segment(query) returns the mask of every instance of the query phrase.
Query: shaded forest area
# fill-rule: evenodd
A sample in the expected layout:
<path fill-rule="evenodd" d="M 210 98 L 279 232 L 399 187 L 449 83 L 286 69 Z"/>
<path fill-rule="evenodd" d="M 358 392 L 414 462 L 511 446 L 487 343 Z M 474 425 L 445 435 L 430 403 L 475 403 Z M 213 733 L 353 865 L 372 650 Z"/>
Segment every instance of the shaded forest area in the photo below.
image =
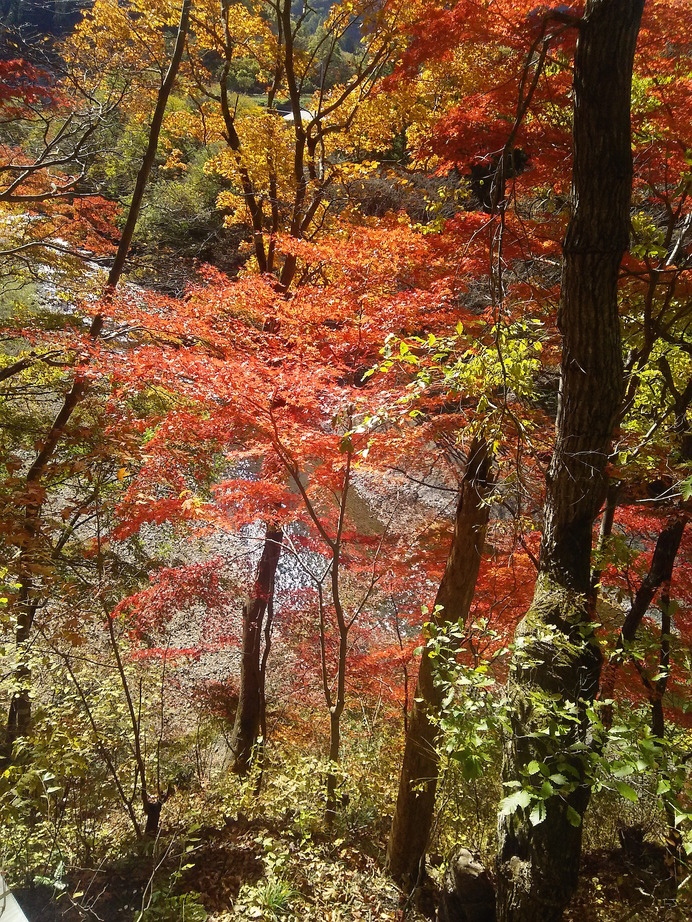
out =
<path fill-rule="evenodd" d="M 3 0 L 0 4 L 0 20 L 6 27 L 10 27 L 18 31 L 20 36 L 41 38 L 48 35 L 56 37 L 60 37 L 70 32 L 79 21 L 83 12 L 92 6 L 93 0 L 49 0 L 45 3 L 40 0 Z"/>
<path fill-rule="evenodd" d="M 688 919 L 692 908 L 691 700 L 692 498 L 692 11 L 689 0 L 608 0 L 536 5 L 534 0 L 324 0 L 106 0 L 29 3 L 1 0 L 0 25 L 0 870 L 30 920 L 439 920 L 443 922 L 611 922 Z"/>

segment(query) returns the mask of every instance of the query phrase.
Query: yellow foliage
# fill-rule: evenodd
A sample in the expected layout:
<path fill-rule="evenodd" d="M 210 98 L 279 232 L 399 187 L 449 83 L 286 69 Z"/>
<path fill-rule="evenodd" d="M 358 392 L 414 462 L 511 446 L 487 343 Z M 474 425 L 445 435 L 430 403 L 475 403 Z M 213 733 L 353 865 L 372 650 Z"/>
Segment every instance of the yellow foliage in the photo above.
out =
<path fill-rule="evenodd" d="M 177 148 L 173 148 L 170 152 L 165 163 L 161 167 L 162 170 L 167 171 L 179 171 L 183 172 L 187 171 L 187 165 L 184 161 L 182 151 Z"/>
<path fill-rule="evenodd" d="M 219 207 L 230 210 L 231 214 L 226 223 L 239 223 L 246 219 L 242 182 L 241 169 L 247 172 L 259 203 L 275 201 L 282 215 L 293 201 L 295 182 L 292 170 L 294 142 L 294 133 L 278 111 L 256 108 L 247 115 L 237 120 L 236 127 L 242 142 L 242 150 L 238 153 L 226 148 L 210 160 L 205 167 L 207 171 L 223 177 L 232 183 L 232 188 L 221 193 L 218 199 Z"/>
<path fill-rule="evenodd" d="M 231 59 L 248 57 L 256 61 L 260 68 L 261 79 L 269 79 L 277 63 L 278 43 L 268 21 L 261 14 L 263 7 L 260 3 L 255 8 L 250 4 L 237 2 L 228 4 L 228 30 L 230 41 L 229 51 Z M 225 27 L 221 12 L 221 0 L 198 0 L 195 9 L 195 31 L 189 42 L 190 50 L 200 59 L 199 64 L 203 68 L 202 60 L 208 52 L 213 51 L 225 58 L 226 54 L 225 42 Z"/>
<path fill-rule="evenodd" d="M 132 74 L 141 73 L 155 65 L 164 66 L 166 55 L 163 27 L 173 24 L 177 18 L 171 19 L 171 10 L 177 5 L 168 0 L 133 0 L 127 7 L 118 5 L 117 0 L 95 0 L 92 9 L 85 12 L 81 21 L 65 42 L 64 53 L 69 63 L 82 73 L 103 74 L 117 74 L 119 70 L 121 79 L 126 79 Z"/>
<path fill-rule="evenodd" d="M 123 103 L 132 119 L 142 123 L 149 117 L 152 100 L 160 84 L 160 76 L 169 61 L 164 29 L 177 23 L 180 15 L 180 6 L 177 0 L 133 0 L 126 6 L 122 6 L 115 0 L 95 0 L 93 7 L 84 12 L 82 19 L 64 42 L 62 52 L 73 79 L 89 88 L 92 95 L 96 91 L 105 101 L 120 92 L 124 93 Z"/>
<path fill-rule="evenodd" d="M 168 113 L 164 121 L 164 131 L 166 136 L 174 142 L 183 140 L 192 141 L 200 145 L 212 144 L 224 138 L 223 120 L 217 106 L 211 102 L 207 101 L 194 110 L 182 109 Z"/>

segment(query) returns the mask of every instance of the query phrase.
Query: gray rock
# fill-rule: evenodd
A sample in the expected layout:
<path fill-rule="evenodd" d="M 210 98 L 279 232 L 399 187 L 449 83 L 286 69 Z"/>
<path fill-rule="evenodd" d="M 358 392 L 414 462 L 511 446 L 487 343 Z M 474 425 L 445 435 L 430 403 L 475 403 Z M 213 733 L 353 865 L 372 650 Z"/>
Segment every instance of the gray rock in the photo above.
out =
<path fill-rule="evenodd" d="M 495 922 L 496 918 L 494 886 L 490 874 L 468 849 L 460 848 L 453 856 L 446 869 L 438 914 L 438 922 Z"/>

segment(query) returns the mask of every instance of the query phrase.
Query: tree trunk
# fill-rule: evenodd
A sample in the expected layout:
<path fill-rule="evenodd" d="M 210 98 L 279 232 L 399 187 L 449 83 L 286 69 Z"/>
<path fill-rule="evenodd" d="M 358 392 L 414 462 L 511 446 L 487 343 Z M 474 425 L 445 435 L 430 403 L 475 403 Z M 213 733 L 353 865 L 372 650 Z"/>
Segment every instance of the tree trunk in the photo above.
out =
<path fill-rule="evenodd" d="M 432 824 L 438 773 L 438 758 L 436 747 L 438 732 L 436 721 L 441 705 L 441 694 L 434 681 L 432 662 L 424 648 L 406 738 L 399 789 L 388 846 L 387 861 L 391 875 L 399 883 L 410 890 L 416 885 L 423 862 Z M 474 594 L 488 522 L 489 508 L 486 502 L 492 486 L 491 468 L 492 460 L 487 444 L 481 440 L 474 440 L 460 490 L 453 537 L 445 571 L 435 601 L 434 621 L 440 626 L 466 621 Z"/>
<path fill-rule="evenodd" d="M 242 775 L 247 772 L 254 747 L 257 742 L 262 718 L 263 698 L 261 659 L 261 643 L 264 618 L 269 602 L 273 597 L 275 576 L 282 546 L 283 534 L 280 528 L 267 526 L 263 550 L 258 567 L 252 593 L 243 607 L 243 624 L 242 655 L 240 675 L 240 693 L 231 742 L 233 761 L 232 770 Z"/>
<path fill-rule="evenodd" d="M 661 639 L 659 659 L 659 677 L 653 681 L 653 693 L 651 697 L 652 713 L 651 727 L 653 735 L 663 741 L 665 734 L 665 721 L 663 707 L 663 701 L 667 685 L 670 666 L 670 637 L 672 625 L 670 598 L 670 581 L 672 574 L 672 567 L 671 574 L 665 582 L 661 595 Z"/>
<path fill-rule="evenodd" d="M 525 785 L 529 761 L 538 760 L 557 772 L 557 764 L 566 765 L 583 782 L 569 793 L 555 794 L 545 801 L 546 818 L 534 827 L 523 809 L 499 818 L 498 922 L 558 922 L 577 885 L 581 849 L 582 819 L 591 794 L 579 753 L 569 749 L 587 730 L 582 704 L 595 698 L 602 663 L 593 635 L 588 603 L 593 525 L 606 491 L 604 471 L 624 389 L 617 296 L 618 270 L 629 239 L 631 180 L 630 102 L 633 61 L 644 0 L 588 0 L 580 29 L 574 68 L 574 155 L 572 197 L 573 211 L 566 235 L 558 323 L 564 340 L 554 452 L 547 476 L 539 570 L 532 607 L 519 625 L 508 690 L 513 707 L 513 735 L 505 741 L 503 781 Z M 576 725 L 562 709 L 566 704 L 582 709 L 582 723 Z"/>
<path fill-rule="evenodd" d="M 79 370 L 26 477 L 26 503 L 23 527 L 24 534 L 18 565 L 19 585 L 15 636 L 17 652 L 17 666 L 15 670 L 16 690 L 10 704 L 4 744 L 0 753 L 0 765 L 10 760 L 15 739 L 28 732 L 31 716 L 29 689 L 31 674 L 27 649 L 38 604 L 35 594 L 34 575 L 37 565 L 35 544 L 39 534 L 44 498 L 42 482 L 63 434 L 64 429 L 87 391 L 87 377 Z M 146 188 L 156 155 L 160 133 L 169 97 L 174 85 L 184 50 L 188 27 L 192 0 L 183 0 L 176 40 L 169 66 L 159 91 L 150 127 L 147 147 L 137 177 L 134 192 L 116 254 L 103 293 L 105 297 L 111 296 L 120 281 L 141 209 Z M 98 313 L 93 319 L 89 332 L 92 341 L 99 338 L 103 325 L 103 317 Z"/>
<path fill-rule="evenodd" d="M 595 615 L 600 583 L 602 575 L 603 562 L 602 558 L 611 537 L 621 486 L 620 482 L 609 478 L 606 489 L 606 495 L 597 544 L 596 553 L 598 560 L 591 573 L 590 594 L 591 612 Z"/>
<path fill-rule="evenodd" d="M 147 795 L 145 787 L 143 785 L 143 806 L 145 817 L 145 826 L 144 833 L 145 837 L 157 837 L 160 830 L 160 821 L 163 807 L 173 792 L 173 785 L 169 784 L 168 789 L 164 792 L 159 792 L 157 796 Z"/>
<path fill-rule="evenodd" d="M 623 623 L 614 653 L 604 670 L 599 695 L 602 700 L 612 699 L 614 693 L 617 671 L 622 663 L 626 647 L 633 642 L 640 625 L 652 602 L 657 591 L 662 587 L 669 586 L 676 558 L 687 521 L 687 516 L 678 513 L 669 517 L 657 540 L 650 568 L 641 583 Z M 612 720 L 612 708 L 607 705 L 604 711 L 603 722 L 609 730 Z M 662 657 L 664 648 L 664 639 L 667 633 L 662 630 Z M 667 609 L 664 605 L 662 609 L 665 618 Z"/>
<path fill-rule="evenodd" d="M 650 680 L 648 689 L 652 708 L 651 721 L 652 734 L 662 742 L 665 737 L 665 718 L 663 706 L 670 670 L 670 644 L 672 625 L 670 589 L 675 559 L 687 520 L 684 516 L 669 548 L 669 556 L 665 564 L 660 597 L 661 621 L 661 633 L 659 658 L 658 677 Z M 663 796 L 663 804 L 668 825 L 668 835 L 669 849 L 672 853 L 677 868 L 677 862 L 684 859 L 684 851 L 673 798 L 669 795 Z M 662 771 L 662 779 L 669 780 L 666 772 Z M 676 547 L 670 546 L 678 537 Z"/>
<path fill-rule="evenodd" d="M 336 818 L 336 793 L 338 780 L 335 768 L 339 762 L 340 752 L 340 722 L 343 711 L 343 701 L 339 701 L 330 711 L 330 729 L 329 756 L 330 768 L 327 776 L 326 805 L 325 817 L 327 828 L 331 829 Z"/>

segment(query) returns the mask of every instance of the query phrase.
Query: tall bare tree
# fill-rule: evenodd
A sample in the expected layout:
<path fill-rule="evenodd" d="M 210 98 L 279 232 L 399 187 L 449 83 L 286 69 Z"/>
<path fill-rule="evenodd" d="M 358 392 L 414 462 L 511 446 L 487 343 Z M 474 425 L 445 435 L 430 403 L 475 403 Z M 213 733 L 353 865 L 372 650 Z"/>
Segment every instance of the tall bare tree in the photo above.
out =
<path fill-rule="evenodd" d="M 438 757 L 436 747 L 439 731 L 436 721 L 441 709 L 441 692 L 434 680 L 432 660 L 424 649 L 421 661 L 412 711 L 409 721 L 397 800 L 388 846 L 387 858 L 390 871 L 395 880 L 407 887 L 414 886 L 420 875 L 432 824 L 438 775 Z M 438 626 L 466 621 L 472 604 L 489 517 L 488 497 L 492 488 L 492 457 L 487 443 L 482 439 L 474 439 L 460 488 L 453 536 L 445 570 L 436 597 L 433 618 Z"/>
<path fill-rule="evenodd" d="M 545 818 L 535 826 L 525 809 L 499 819 L 498 912 L 499 922 L 558 922 L 577 884 L 584 817 L 591 791 L 578 745 L 589 734 L 583 708 L 597 693 L 602 657 L 594 643 L 589 604 L 592 529 L 607 488 L 604 473 L 623 396 L 623 368 L 617 293 L 620 264 L 629 240 L 632 175 L 630 108 L 633 59 L 645 0 L 588 0 L 581 22 L 574 65 L 572 214 L 566 234 L 558 320 L 563 346 L 555 444 L 547 476 L 539 570 L 532 605 L 518 627 L 509 685 L 514 731 L 505 741 L 503 780 L 524 783 L 530 761 L 566 765 L 579 781 L 569 793 L 556 793 L 545 801 Z M 540 702 L 560 701 L 555 709 Z"/>

